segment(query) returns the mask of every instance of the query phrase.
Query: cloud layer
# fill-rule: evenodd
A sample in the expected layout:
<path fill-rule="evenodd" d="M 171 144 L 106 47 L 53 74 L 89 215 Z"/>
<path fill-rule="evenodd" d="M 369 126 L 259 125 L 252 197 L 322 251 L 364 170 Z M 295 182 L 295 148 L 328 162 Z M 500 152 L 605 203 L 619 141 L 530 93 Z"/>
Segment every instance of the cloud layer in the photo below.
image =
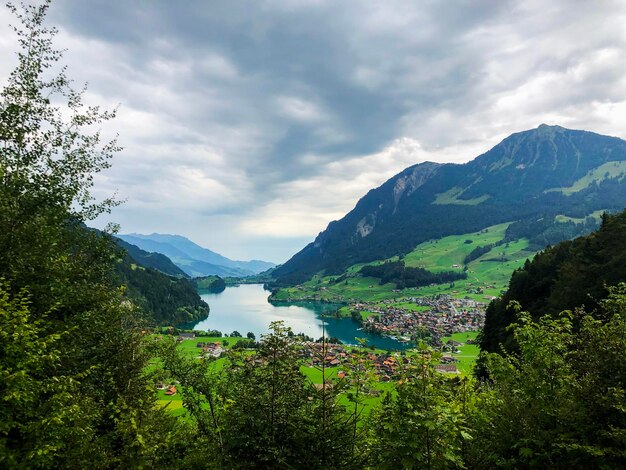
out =
<path fill-rule="evenodd" d="M 626 7 L 622 1 L 531 1 L 371 2 L 310 0 L 182 2 L 101 0 L 86 2 L 57 0 L 52 6 L 48 20 L 59 28 L 58 44 L 68 49 L 65 59 L 73 79 L 89 82 L 88 101 L 119 108 L 119 117 L 106 131 L 119 133 L 124 150 L 115 159 L 113 168 L 98 179 L 98 194 L 117 192 L 129 201 L 112 214 L 111 219 L 121 223 L 123 231 L 179 233 L 228 256 L 284 261 L 333 220 L 344 215 L 365 192 L 410 165 L 425 160 L 466 162 L 511 133 L 546 123 L 626 137 Z M 0 53 L 7 58 L 15 46 L 8 28 L 9 14 L 0 12 Z M 2 78 L 10 71 L 10 59 L 0 66 Z"/>

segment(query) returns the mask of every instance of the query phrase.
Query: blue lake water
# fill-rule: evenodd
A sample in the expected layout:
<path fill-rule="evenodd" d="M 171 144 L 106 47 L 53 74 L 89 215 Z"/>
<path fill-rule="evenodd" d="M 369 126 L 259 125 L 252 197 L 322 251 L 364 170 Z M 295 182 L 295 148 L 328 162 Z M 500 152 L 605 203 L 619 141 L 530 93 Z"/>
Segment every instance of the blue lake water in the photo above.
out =
<path fill-rule="evenodd" d="M 271 322 L 281 320 L 296 333 L 303 333 L 316 339 L 322 336 L 322 321 L 324 321 L 327 337 L 335 336 L 347 344 L 356 344 L 355 337 L 365 338 L 368 344 L 383 349 L 407 349 L 407 345 L 393 339 L 361 330 L 358 323 L 349 318 L 335 318 L 334 314 L 340 305 L 315 302 L 299 302 L 287 304 L 270 304 L 267 299 L 270 294 L 259 284 L 249 284 L 229 287 L 219 294 L 202 294 L 201 297 L 210 305 L 210 313 L 207 319 L 190 326 L 197 330 L 218 330 L 225 334 L 229 334 L 236 330 L 244 336 L 249 332 L 253 332 L 257 338 L 266 333 Z"/>

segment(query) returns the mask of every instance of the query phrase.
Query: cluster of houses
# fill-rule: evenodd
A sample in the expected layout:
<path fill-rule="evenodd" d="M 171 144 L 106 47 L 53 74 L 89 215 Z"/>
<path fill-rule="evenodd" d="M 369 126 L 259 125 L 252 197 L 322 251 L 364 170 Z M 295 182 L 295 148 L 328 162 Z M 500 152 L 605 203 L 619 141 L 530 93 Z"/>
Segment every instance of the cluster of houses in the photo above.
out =
<path fill-rule="evenodd" d="M 374 303 L 356 303 L 351 305 L 351 309 L 358 312 L 365 311 L 374 313 L 363 321 L 364 329 L 399 338 L 407 341 L 426 332 L 431 339 L 432 345 L 437 345 L 441 338 L 458 332 L 477 331 L 481 329 L 484 323 L 484 314 L 485 304 L 471 299 L 457 299 L 447 295 L 440 295 L 433 297 L 414 297 L 392 301 L 385 301 Z M 399 302 L 408 303 L 427 308 L 421 311 L 416 311 L 410 308 L 398 306 Z"/>
<path fill-rule="evenodd" d="M 380 381 L 385 382 L 399 378 L 403 369 L 411 363 L 410 357 L 398 354 L 366 352 L 346 348 L 342 345 L 336 344 L 307 343 L 301 351 L 301 355 L 307 362 L 309 366 L 319 368 L 323 366 L 338 368 L 337 377 L 341 379 L 349 376 L 354 367 L 364 361 L 368 361 L 372 366 L 378 376 Z M 457 367 L 453 364 L 448 364 L 451 366 L 444 372 L 453 373 L 458 373 Z"/>
<path fill-rule="evenodd" d="M 227 350 L 223 347 L 221 343 L 217 342 L 198 342 L 196 345 L 197 348 L 201 348 L 203 353 L 204 357 L 213 357 L 217 358 L 221 356 L 220 355 Z"/>

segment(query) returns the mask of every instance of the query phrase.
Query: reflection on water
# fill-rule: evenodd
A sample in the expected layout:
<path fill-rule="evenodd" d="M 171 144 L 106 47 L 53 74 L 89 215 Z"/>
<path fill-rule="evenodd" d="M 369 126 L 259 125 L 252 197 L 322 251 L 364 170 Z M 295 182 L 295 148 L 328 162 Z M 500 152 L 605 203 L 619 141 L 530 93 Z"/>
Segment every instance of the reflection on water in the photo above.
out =
<path fill-rule="evenodd" d="M 259 283 L 229 287 L 219 294 L 204 294 L 200 296 L 210 305 L 210 314 L 207 319 L 193 325 L 187 325 L 198 330 L 217 330 L 229 334 L 236 330 L 245 336 L 247 332 L 253 332 L 257 338 L 268 332 L 270 322 L 282 320 L 296 333 L 303 333 L 316 339 L 322 336 L 322 315 L 326 326 L 326 335 L 338 337 L 344 343 L 355 344 L 355 337 L 365 338 L 368 344 L 383 349 L 406 349 L 407 345 L 393 339 L 360 330 L 360 325 L 351 319 L 338 319 L 333 316 L 340 305 L 315 302 L 302 302 L 274 305 L 266 301 L 269 294 Z"/>

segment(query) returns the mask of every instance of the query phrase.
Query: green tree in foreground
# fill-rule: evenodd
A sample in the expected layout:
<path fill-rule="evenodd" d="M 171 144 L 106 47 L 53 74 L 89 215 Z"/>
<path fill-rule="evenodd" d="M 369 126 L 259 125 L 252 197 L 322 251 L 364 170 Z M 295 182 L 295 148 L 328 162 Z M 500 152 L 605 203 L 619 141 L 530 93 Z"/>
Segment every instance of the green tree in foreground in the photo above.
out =
<path fill-rule="evenodd" d="M 108 236 L 101 236 L 85 229 L 84 223 L 113 207 L 113 200 L 97 202 L 90 195 L 94 175 L 108 167 L 111 155 L 118 149 L 115 141 L 102 143 L 99 133 L 89 129 L 113 117 L 113 113 L 82 105 L 82 91 L 74 91 L 64 69 L 57 64 L 62 54 L 53 47 L 54 30 L 43 25 L 50 2 L 37 6 L 9 7 L 21 24 L 15 29 L 20 45 L 17 65 L 0 93 L 0 279 L 0 317 L 3 339 L 0 343 L 0 393 L 3 401 L 0 431 L 0 465 L 32 468 L 136 466 L 159 459 L 158 439 L 168 440 L 161 430 L 167 419 L 154 412 L 154 396 L 143 373 L 147 358 L 136 322 L 136 310 L 117 286 L 114 269 L 117 252 Z"/>
<path fill-rule="evenodd" d="M 199 361 L 186 357 L 176 350 L 176 345 L 173 341 L 166 345 L 161 353 L 166 367 L 181 384 L 184 405 L 194 420 L 189 432 L 195 436 L 196 444 L 186 450 L 185 465 L 202 460 L 206 465 L 224 468 L 361 468 L 362 455 L 354 455 L 353 417 L 338 401 L 339 393 L 343 390 L 332 387 L 330 381 L 324 386 L 316 387 L 300 372 L 301 352 L 306 350 L 300 339 L 280 322 L 271 324 L 271 334 L 265 335 L 256 351 L 232 351 L 222 368 L 216 368 L 212 359 Z"/>
<path fill-rule="evenodd" d="M 2 404 L 0 412 L 0 461 L 5 467 L 15 467 L 24 462 L 36 467 L 49 467 L 55 462 L 57 452 L 72 443 L 68 450 L 77 452 L 76 443 L 80 447 L 80 433 L 86 429 L 85 422 L 89 417 L 89 409 L 74 402 L 73 397 L 80 377 L 65 376 L 58 373 L 62 355 L 58 348 L 60 334 L 46 333 L 43 319 L 35 320 L 30 314 L 28 296 L 24 293 L 11 299 L 5 282 L 0 287 L 0 343 L 2 347 L 2 356 L 0 362 L 0 384 L 2 395 Z"/>
<path fill-rule="evenodd" d="M 372 464 L 373 468 L 418 468 L 433 469 L 463 467 L 463 444 L 471 438 L 467 427 L 463 411 L 464 389 L 458 381 L 449 378 L 435 370 L 433 352 L 423 345 L 419 354 L 396 389 L 397 396 L 386 395 L 381 408 L 374 413 L 371 427 Z"/>
<path fill-rule="evenodd" d="M 500 467 L 563 468 L 623 468 L 626 464 L 626 284 L 610 288 L 608 298 L 600 303 L 598 310 L 591 313 L 580 311 L 562 313 L 557 320 L 547 315 L 535 322 L 526 312 L 519 313 L 519 321 L 511 328 L 520 353 L 505 356 L 490 353 L 484 357 L 490 379 L 479 392 L 479 410 L 470 418 L 476 434 L 472 458 L 473 466 L 484 468 Z"/>

